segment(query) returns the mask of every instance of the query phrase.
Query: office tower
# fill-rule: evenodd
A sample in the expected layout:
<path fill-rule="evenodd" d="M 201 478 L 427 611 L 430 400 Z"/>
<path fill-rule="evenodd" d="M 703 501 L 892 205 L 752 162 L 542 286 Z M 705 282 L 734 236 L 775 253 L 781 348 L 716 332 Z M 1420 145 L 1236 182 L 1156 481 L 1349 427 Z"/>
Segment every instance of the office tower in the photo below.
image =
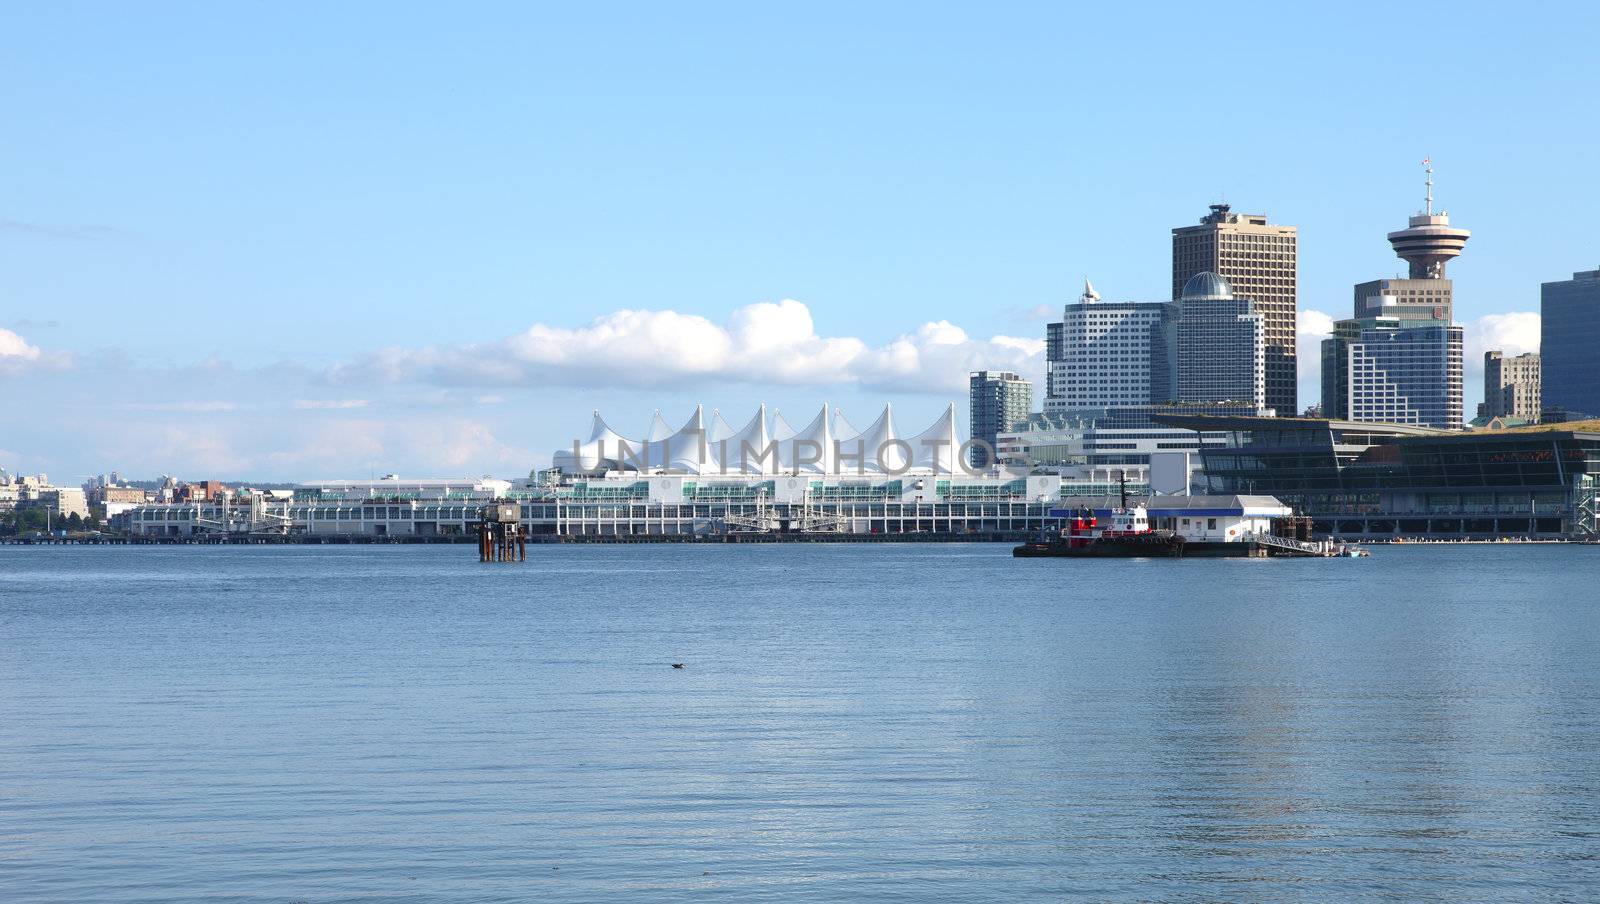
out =
<path fill-rule="evenodd" d="M 1322 403 L 1324 416 L 1340 420 L 1395 423 L 1456 429 L 1462 426 L 1463 330 L 1452 323 L 1453 287 L 1444 274 L 1447 261 L 1459 255 L 1471 232 L 1451 226 L 1446 212 L 1433 212 L 1432 167 L 1426 169 L 1425 209 L 1408 220 L 1408 228 L 1387 234 L 1396 255 L 1409 263 L 1409 278 L 1372 280 L 1354 286 L 1353 317 L 1336 322 L 1333 336 L 1322 343 Z"/>
<path fill-rule="evenodd" d="M 1175 398 L 1170 327 L 1174 306 L 1166 302 L 1105 302 L 1087 281 L 1081 300 L 1064 306 L 1062 323 L 1052 324 L 1047 332 L 1047 354 L 1054 343 L 1044 410 L 1054 413 L 1114 407 L 1142 406 Z"/>
<path fill-rule="evenodd" d="M 1560 410 L 1565 416 L 1582 415 L 1600 418 L 1600 270 L 1575 272 L 1572 279 L 1541 284 L 1541 312 L 1542 402 L 1545 410 Z"/>
<path fill-rule="evenodd" d="M 1541 409 L 1540 397 L 1541 357 L 1538 353 L 1528 353 L 1508 358 L 1500 351 L 1487 351 L 1484 355 L 1484 399 L 1478 409 L 1478 418 L 1515 417 L 1530 422 L 1538 421 Z"/>
<path fill-rule="evenodd" d="M 986 468 L 993 463 L 991 453 L 999 434 L 1026 420 L 1031 412 L 1032 384 L 1014 372 L 979 371 L 969 373 L 971 437 L 988 445 L 974 445 L 970 451 L 971 463 L 974 468 Z"/>
<path fill-rule="evenodd" d="M 1265 318 L 1248 298 L 1237 297 L 1227 280 L 1216 273 L 1204 272 L 1191 277 L 1182 288 L 1177 304 L 1176 327 L 1177 399 L 1182 403 L 1245 403 L 1258 410 L 1267 408 Z"/>
<path fill-rule="evenodd" d="M 1228 204 L 1215 204 L 1198 225 L 1173 229 L 1172 298 L 1177 299 L 1187 281 L 1200 272 L 1213 272 L 1226 278 L 1238 295 L 1251 299 L 1264 320 L 1266 348 L 1266 406 L 1287 417 L 1297 411 L 1296 336 L 1297 310 L 1297 227 L 1269 224 L 1264 214 L 1234 214 Z"/>
<path fill-rule="evenodd" d="M 1046 400 L 1055 398 L 1058 388 L 1052 375 L 1056 373 L 1056 364 L 1065 362 L 1065 341 L 1064 322 L 1051 322 L 1046 325 L 1046 373 L 1045 396 Z"/>
<path fill-rule="evenodd" d="M 1334 337 L 1324 341 L 1324 373 L 1323 402 L 1324 415 L 1335 420 L 1399 424 L 1455 429 L 1461 427 L 1462 411 L 1461 387 L 1463 330 L 1457 325 L 1406 326 L 1392 319 L 1378 318 L 1366 321 L 1338 321 Z"/>

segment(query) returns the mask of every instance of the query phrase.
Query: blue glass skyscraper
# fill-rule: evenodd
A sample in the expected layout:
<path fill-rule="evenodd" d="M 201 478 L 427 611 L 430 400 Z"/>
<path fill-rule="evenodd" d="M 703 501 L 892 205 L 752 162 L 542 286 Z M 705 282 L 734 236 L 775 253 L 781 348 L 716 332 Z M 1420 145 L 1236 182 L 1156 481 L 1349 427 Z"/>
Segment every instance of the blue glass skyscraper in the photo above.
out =
<path fill-rule="evenodd" d="M 1542 404 L 1546 410 L 1563 410 L 1569 417 L 1577 414 L 1600 417 L 1600 269 L 1574 273 L 1572 280 L 1542 283 L 1541 304 Z"/>

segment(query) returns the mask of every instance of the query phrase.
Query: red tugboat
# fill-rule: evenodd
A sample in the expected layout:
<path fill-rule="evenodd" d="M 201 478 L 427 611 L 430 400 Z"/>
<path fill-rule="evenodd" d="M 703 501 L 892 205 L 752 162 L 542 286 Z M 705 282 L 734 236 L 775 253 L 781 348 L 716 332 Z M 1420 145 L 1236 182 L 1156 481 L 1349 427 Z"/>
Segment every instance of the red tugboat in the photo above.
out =
<path fill-rule="evenodd" d="M 1152 529 L 1149 525 L 1148 512 L 1144 505 L 1128 506 L 1125 478 L 1119 477 L 1120 505 L 1110 512 L 1109 524 L 1102 528 L 1093 512 L 1086 508 L 1077 509 L 1057 536 L 1015 547 L 1012 554 L 1016 557 L 1183 557 L 1185 538 L 1175 531 Z"/>

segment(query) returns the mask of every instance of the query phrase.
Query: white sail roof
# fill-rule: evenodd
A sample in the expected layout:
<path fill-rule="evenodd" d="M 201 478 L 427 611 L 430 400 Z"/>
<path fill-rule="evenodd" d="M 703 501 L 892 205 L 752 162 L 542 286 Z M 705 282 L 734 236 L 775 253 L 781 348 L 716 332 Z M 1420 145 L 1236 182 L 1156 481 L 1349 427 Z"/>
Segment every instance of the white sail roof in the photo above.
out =
<path fill-rule="evenodd" d="M 745 425 L 736 429 L 716 410 L 708 421 L 699 405 L 684 425 L 673 431 L 657 411 L 644 439 L 630 439 L 615 432 L 596 411 L 588 439 L 572 448 L 555 451 L 551 463 L 567 473 L 599 474 L 610 471 L 696 475 L 744 475 L 818 474 L 825 475 L 929 473 L 940 474 L 965 473 L 954 407 L 952 403 L 934 423 L 920 433 L 902 439 L 895 428 L 892 409 L 888 404 L 866 430 L 858 430 L 839 412 L 824 405 L 803 429 L 796 430 L 782 415 L 761 405 Z"/>
<path fill-rule="evenodd" d="M 702 406 L 696 406 L 694 413 L 683 426 L 667 438 L 648 443 L 644 463 L 646 470 L 664 469 L 669 472 L 700 474 L 708 460 L 708 442 Z"/>
<path fill-rule="evenodd" d="M 846 418 L 842 410 L 835 408 L 834 413 L 833 429 L 835 440 L 841 442 L 853 440 L 860 436 L 860 432 Z"/>
<path fill-rule="evenodd" d="M 770 433 L 773 440 L 779 441 L 791 438 L 797 433 L 780 412 L 775 410 L 773 414 L 773 421 Z"/>
<path fill-rule="evenodd" d="M 832 473 L 835 456 L 828 407 L 825 403 L 817 416 L 804 428 L 798 431 L 790 438 L 778 441 L 778 458 L 780 473 Z"/>
<path fill-rule="evenodd" d="M 941 417 L 927 429 L 908 440 L 911 447 L 911 470 L 950 474 L 955 473 L 960 443 L 956 434 L 955 407 L 953 402 Z"/>
<path fill-rule="evenodd" d="M 637 453 L 643 445 L 640 441 L 627 439 L 610 428 L 598 411 L 594 411 L 591 429 L 588 439 L 574 448 L 557 450 L 552 457 L 552 463 L 555 467 L 576 472 L 604 471 L 618 468 L 620 459 L 630 447 Z"/>
<path fill-rule="evenodd" d="M 766 411 L 763 403 L 745 427 L 724 437 L 718 437 L 710 448 L 712 473 L 756 474 L 775 473 L 777 466 L 777 453 L 775 448 L 771 448 L 766 426 Z"/>
<path fill-rule="evenodd" d="M 658 409 L 653 414 L 650 428 L 645 437 L 646 441 L 658 441 L 667 439 L 674 432 L 664 419 Z"/>
<path fill-rule="evenodd" d="M 879 416 L 866 430 L 847 440 L 839 440 L 838 468 L 840 472 L 879 474 L 899 471 L 904 469 L 907 459 L 905 446 L 899 443 L 893 424 L 891 407 L 887 403 Z"/>

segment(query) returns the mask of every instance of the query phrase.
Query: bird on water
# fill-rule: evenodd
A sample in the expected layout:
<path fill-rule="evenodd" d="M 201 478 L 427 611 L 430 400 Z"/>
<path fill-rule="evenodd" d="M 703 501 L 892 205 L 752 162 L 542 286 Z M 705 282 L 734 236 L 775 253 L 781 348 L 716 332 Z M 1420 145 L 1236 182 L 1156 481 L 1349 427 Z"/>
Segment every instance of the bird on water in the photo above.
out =
<path fill-rule="evenodd" d="M 671 666 L 674 669 L 684 669 L 685 667 L 684 663 L 672 663 Z"/>

